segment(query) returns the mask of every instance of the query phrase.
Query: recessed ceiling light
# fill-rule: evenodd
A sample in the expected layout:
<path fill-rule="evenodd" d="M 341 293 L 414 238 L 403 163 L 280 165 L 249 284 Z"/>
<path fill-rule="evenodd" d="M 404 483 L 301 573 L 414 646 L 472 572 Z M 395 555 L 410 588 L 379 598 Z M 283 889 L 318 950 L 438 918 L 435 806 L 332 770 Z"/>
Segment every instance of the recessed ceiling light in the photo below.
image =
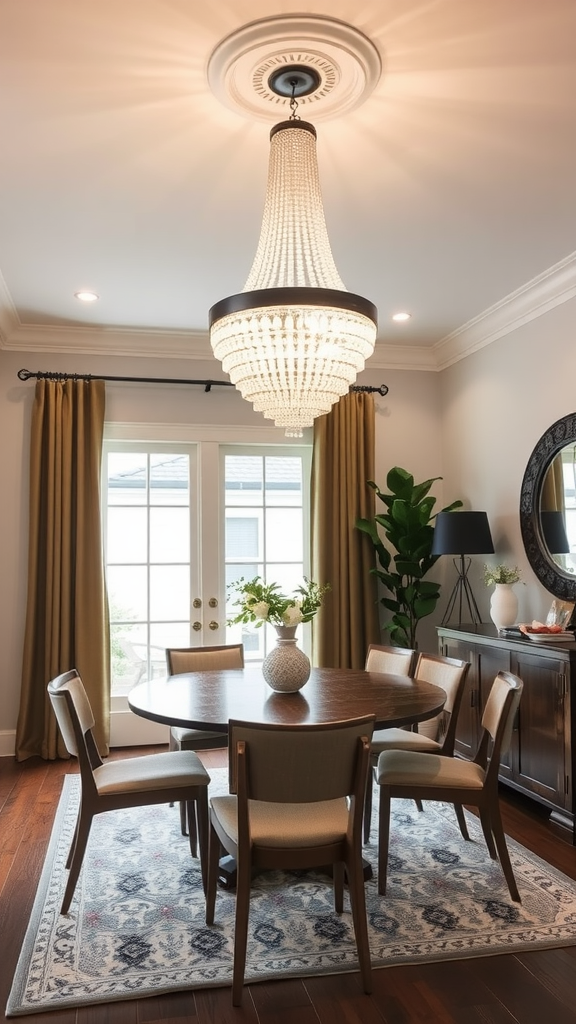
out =
<path fill-rule="evenodd" d="M 392 320 L 397 322 L 401 322 L 409 320 L 411 318 L 411 314 L 408 312 L 399 312 L 392 315 Z"/>
<path fill-rule="evenodd" d="M 93 302 L 98 300 L 99 296 L 94 292 L 85 290 L 82 290 L 75 293 L 75 297 L 79 300 L 85 302 Z"/>

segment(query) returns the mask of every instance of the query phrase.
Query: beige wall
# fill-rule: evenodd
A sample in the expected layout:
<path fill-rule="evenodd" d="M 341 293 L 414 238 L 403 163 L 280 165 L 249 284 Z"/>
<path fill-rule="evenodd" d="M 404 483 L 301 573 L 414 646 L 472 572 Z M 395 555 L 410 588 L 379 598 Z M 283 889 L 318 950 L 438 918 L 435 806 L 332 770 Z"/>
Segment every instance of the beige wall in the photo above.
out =
<path fill-rule="evenodd" d="M 485 510 L 488 514 L 496 553 L 489 561 L 504 561 L 521 566 L 525 583 L 515 587 L 519 600 L 519 620 L 524 621 L 545 616 L 551 604 L 551 595 L 541 587 L 527 563 L 519 526 L 519 495 L 526 464 L 539 438 L 553 422 L 576 409 L 576 299 L 571 299 L 443 372 L 440 376 L 440 392 L 444 485 L 448 492 L 457 492 L 468 508 Z M 474 590 L 483 618 L 487 620 L 490 594 L 481 581 L 482 557 L 475 556 L 471 570 Z"/>

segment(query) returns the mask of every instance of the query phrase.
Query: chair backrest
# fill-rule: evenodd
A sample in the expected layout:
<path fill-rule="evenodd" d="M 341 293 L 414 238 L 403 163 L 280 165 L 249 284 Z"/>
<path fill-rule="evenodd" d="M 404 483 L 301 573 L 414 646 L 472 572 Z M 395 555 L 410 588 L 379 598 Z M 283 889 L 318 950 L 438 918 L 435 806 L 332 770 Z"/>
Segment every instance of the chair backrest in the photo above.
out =
<path fill-rule="evenodd" d="M 463 695 L 465 682 L 470 666 L 470 662 L 422 652 L 418 657 L 415 672 L 415 678 L 437 685 L 445 691 L 446 699 L 443 711 L 435 718 L 420 724 L 419 731 L 442 742 L 442 753 L 449 755 L 453 754 L 458 714 Z"/>
<path fill-rule="evenodd" d="M 281 725 L 269 723 L 254 723 L 230 720 L 229 727 L 230 792 L 238 792 L 238 755 L 245 752 L 248 799 L 280 803 L 304 803 L 329 800 L 354 794 L 359 769 L 367 776 L 369 747 L 374 727 L 375 715 L 350 720 L 316 725 Z M 360 781 L 359 798 L 363 801 L 366 777 Z M 365 758 L 362 753 L 366 745 Z"/>
<path fill-rule="evenodd" d="M 50 681 L 47 688 L 49 698 L 65 745 L 69 753 L 78 758 L 83 786 L 95 787 L 92 771 L 103 763 L 98 752 L 92 731 L 95 722 L 91 706 L 82 681 L 76 670 L 72 669 Z"/>
<path fill-rule="evenodd" d="M 69 753 L 78 757 L 78 743 L 76 721 L 84 734 L 94 727 L 95 722 L 90 704 L 82 682 L 77 672 L 73 669 L 57 677 L 48 683 L 48 693 L 64 742 Z"/>
<path fill-rule="evenodd" d="M 365 665 L 366 671 L 370 671 L 411 676 L 416 653 L 414 650 L 390 646 L 375 645 L 371 644 L 368 649 Z"/>
<path fill-rule="evenodd" d="M 485 767 L 489 756 L 490 760 L 487 773 L 496 785 L 501 756 L 508 750 L 511 741 L 515 715 L 518 709 L 523 688 L 523 682 L 517 675 L 504 671 L 499 671 L 491 687 L 482 717 L 483 732 L 475 761 Z"/>
<path fill-rule="evenodd" d="M 166 648 L 166 655 L 168 674 L 173 675 L 188 672 L 209 670 L 213 669 L 244 668 L 244 651 L 243 644 L 236 644 L 187 648 Z"/>

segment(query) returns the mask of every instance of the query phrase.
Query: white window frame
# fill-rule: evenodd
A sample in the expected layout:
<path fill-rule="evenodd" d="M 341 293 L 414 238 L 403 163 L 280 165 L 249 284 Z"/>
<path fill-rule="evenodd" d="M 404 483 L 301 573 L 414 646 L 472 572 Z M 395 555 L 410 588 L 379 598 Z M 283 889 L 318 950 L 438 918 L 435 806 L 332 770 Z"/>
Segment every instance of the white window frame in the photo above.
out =
<path fill-rule="evenodd" d="M 220 476 L 223 471 L 222 450 L 239 450 L 261 454 L 264 447 L 297 450 L 303 457 L 303 509 L 309 508 L 310 473 L 312 454 L 312 431 L 307 431 L 303 441 L 296 445 L 293 438 L 285 438 L 277 428 L 267 427 L 210 426 L 194 424 L 107 423 L 104 428 L 104 445 L 118 450 L 118 443 L 129 449 L 131 443 L 168 447 L 172 450 L 196 448 L 196 480 L 191 482 L 191 489 L 195 488 L 198 496 L 197 548 L 190 551 L 191 560 L 196 556 L 200 580 L 204 577 L 203 621 L 211 619 L 208 597 L 217 597 L 219 612 L 225 616 L 224 567 L 224 552 L 225 506 L 223 498 L 223 481 Z M 114 697 L 111 702 L 111 746 L 167 742 L 167 727 L 140 719 L 128 710 L 126 697 Z M 225 642 L 225 620 L 218 630 L 194 639 L 203 644 Z M 309 516 L 304 517 L 304 551 L 306 556 L 309 549 Z M 204 540 L 208 541 L 214 556 L 202 562 Z M 106 487 L 102 488 L 103 524 L 106 520 Z M 191 605 L 195 595 L 191 589 Z"/>

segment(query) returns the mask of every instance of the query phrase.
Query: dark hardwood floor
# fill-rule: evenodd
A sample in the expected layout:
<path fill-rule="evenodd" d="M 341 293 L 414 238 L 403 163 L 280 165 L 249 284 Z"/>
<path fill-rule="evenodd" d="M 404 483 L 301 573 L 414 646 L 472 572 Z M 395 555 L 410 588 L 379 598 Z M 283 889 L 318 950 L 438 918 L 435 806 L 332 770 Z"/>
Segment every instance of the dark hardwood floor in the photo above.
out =
<path fill-rule="evenodd" d="M 242 1009 L 233 1009 L 228 987 L 21 1017 L 28 1024 L 135 1024 L 184 1024 L 383 1024 L 549 1024 L 576 1024 L 576 946 L 558 949 L 374 971 L 374 991 L 370 997 L 363 994 L 357 973 L 246 986 Z M 76 770 L 75 761 L 46 763 L 37 758 L 19 765 L 11 758 L 0 758 L 0 1006 L 5 1006 L 45 854 L 64 774 Z M 505 791 L 502 801 L 506 832 L 565 873 L 576 879 L 576 848 L 551 834 L 544 813 L 534 804 Z M 226 752 L 216 751 L 202 755 L 208 768 L 222 763 Z M 113 758 L 137 753 L 114 751 Z"/>

